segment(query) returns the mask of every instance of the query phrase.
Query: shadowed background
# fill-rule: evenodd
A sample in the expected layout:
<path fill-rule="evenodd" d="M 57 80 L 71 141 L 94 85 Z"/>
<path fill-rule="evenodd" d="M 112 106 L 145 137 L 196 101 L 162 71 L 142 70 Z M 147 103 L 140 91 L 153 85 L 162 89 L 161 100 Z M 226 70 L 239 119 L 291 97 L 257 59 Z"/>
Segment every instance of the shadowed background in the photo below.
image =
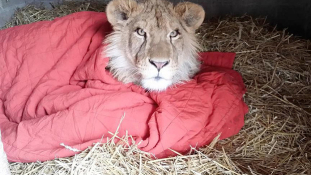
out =
<path fill-rule="evenodd" d="M 279 29 L 288 28 L 289 32 L 302 37 L 307 38 L 311 38 L 311 1 L 309 0 L 241 0 L 188 0 L 194 2 L 200 4 L 205 8 L 206 12 L 207 19 L 213 17 L 217 17 L 229 15 L 238 16 L 245 14 L 245 13 L 254 17 L 262 17 L 267 16 L 267 21 L 273 25 L 277 25 Z M 43 3 L 43 5 L 51 7 L 50 3 L 62 3 L 64 0 L 0 0 L 0 27 L 4 25 L 5 21 L 9 20 L 13 13 L 16 8 L 25 6 L 26 4 L 35 3 Z M 182 1 L 180 0 L 170 0 L 175 3 Z M 106 2 L 110 0 L 100 0 Z"/>

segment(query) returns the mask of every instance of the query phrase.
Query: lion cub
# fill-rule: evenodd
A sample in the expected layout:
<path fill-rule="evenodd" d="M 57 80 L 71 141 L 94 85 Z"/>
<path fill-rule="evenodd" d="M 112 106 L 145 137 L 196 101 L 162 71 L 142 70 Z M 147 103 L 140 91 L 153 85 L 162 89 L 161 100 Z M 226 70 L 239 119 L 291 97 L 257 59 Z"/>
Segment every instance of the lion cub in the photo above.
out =
<path fill-rule="evenodd" d="M 112 25 L 114 30 L 105 40 L 107 47 L 105 51 L 110 60 L 108 66 L 114 77 L 125 83 L 135 83 L 150 91 L 162 91 L 174 84 L 189 80 L 193 76 L 198 72 L 200 63 L 197 58 L 197 52 L 198 44 L 195 35 L 195 31 L 203 22 L 205 15 L 204 9 L 199 5 L 188 2 L 181 2 L 175 6 L 171 3 L 165 0 L 112 0 L 108 5 L 106 11 L 108 20 Z"/>

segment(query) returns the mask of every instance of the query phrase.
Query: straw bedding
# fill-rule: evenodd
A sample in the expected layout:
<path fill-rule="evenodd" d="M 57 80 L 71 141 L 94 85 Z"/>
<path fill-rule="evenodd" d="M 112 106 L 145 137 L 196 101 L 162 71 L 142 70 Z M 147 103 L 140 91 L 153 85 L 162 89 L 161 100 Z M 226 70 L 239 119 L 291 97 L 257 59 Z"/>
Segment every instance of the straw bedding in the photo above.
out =
<path fill-rule="evenodd" d="M 193 148 L 188 155 L 158 160 L 153 160 L 134 146 L 122 146 L 111 141 L 105 144 L 96 143 L 91 147 L 74 157 L 62 158 L 51 161 L 24 164 L 20 163 L 10 163 L 11 174 L 89 174 L 93 175 L 102 174 L 311 174 L 311 66 L 311 42 L 288 34 L 286 30 L 280 31 L 266 23 L 265 18 L 253 18 L 249 16 L 229 17 L 211 20 L 202 26 L 198 32 L 203 51 L 237 52 L 234 69 L 242 74 L 248 91 L 244 98 L 250 109 L 245 119 L 245 125 L 238 135 L 225 140 L 219 141 L 215 138 L 214 142 L 204 148 L 198 149 Z M 92 11 L 104 11 L 105 7 L 102 3 L 94 2 L 67 2 L 60 5 L 51 5 L 51 9 L 30 5 L 16 11 L 15 15 L 4 28 L 20 25 L 42 20 L 49 20 L 75 12 L 87 10 Z M 132 136 L 125 136 L 122 142 L 126 142 Z M 111 137 L 117 137 L 116 133 L 111 133 Z"/>

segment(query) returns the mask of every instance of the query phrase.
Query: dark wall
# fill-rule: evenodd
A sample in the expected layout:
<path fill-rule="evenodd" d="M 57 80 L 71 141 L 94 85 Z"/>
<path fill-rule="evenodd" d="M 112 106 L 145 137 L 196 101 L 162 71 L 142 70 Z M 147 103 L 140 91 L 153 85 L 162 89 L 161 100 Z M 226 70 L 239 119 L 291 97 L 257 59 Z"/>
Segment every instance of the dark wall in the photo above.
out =
<path fill-rule="evenodd" d="M 213 17 L 225 16 L 229 14 L 235 16 L 240 16 L 246 13 L 255 17 L 263 17 L 267 16 L 267 21 L 274 25 L 278 25 L 279 29 L 288 28 L 288 31 L 302 37 L 311 39 L 311 0 L 169 0 L 175 3 L 182 1 L 191 1 L 200 4 L 205 8 L 206 12 L 206 19 Z M 16 7 L 24 6 L 25 4 L 33 1 L 46 3 L 53 2 L 72 1 L 70 0 L 0 0 L 0 27 L 5 24 L 5 21 L 8 20 L 13 13 Z M 85 0 L 71 0 L 74 1 L 87 1 Z M 109 0 L 98 0 L 101 1 L 111 1 Z"/>
<path fill-rule="evenodd" d="M 251 15 L 255 17 L 263 17 L 267 16 L 267 21 L 270 23 L 279 27 L 279 29 L 288 28 L 288 31 L 302 37 L 311 39 L 311 0 L 187 0 L 201 5 L 205 8 L 206 12 L 206 19 L 213 17 L 224 16 L 229 14 L 235 16 L 239 16 L 245 14 Z M 175 3 L 182 0 L 170 0 Z"/>

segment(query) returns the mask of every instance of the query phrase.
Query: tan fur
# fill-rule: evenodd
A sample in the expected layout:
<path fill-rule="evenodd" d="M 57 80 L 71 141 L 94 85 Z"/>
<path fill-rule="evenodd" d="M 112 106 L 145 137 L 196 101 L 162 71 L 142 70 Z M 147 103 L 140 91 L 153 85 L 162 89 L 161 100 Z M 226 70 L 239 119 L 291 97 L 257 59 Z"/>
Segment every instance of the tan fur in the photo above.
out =
<path fill-rule="evenodd" d="M 105 40 L 108 48 L 104 51 L 110 59 L 109 66 L 111 72 L 117 79 L 125 83 L 133 82 L 149 90 L 155 90 L 159 91 L 164 90 L 171 85 L 189 80 L 199 69 L 199 62 L 197 59 L 197 51 L 198 45 L 194 34 L 196 29 L 202 24 L 205 14 L 203 8 L 196 4 L 188 2 L 184 2 L 177 4 L 174 8 L 173 4 L 165 0 L 143 0 L 138 1 L 132 0 L 113 0 L 108 5 L 106 9 L 108 20 L 112 25 L 114 30 Z M 175 38 L 172 34 L 176 29 L 179 34 Z M 155 65 L 164 65 L 160 69 Z M 140 34 L 138 28 L 142 29 Z M 154 63 L 162 63 L 160 64 L 152 64 Z"/>

